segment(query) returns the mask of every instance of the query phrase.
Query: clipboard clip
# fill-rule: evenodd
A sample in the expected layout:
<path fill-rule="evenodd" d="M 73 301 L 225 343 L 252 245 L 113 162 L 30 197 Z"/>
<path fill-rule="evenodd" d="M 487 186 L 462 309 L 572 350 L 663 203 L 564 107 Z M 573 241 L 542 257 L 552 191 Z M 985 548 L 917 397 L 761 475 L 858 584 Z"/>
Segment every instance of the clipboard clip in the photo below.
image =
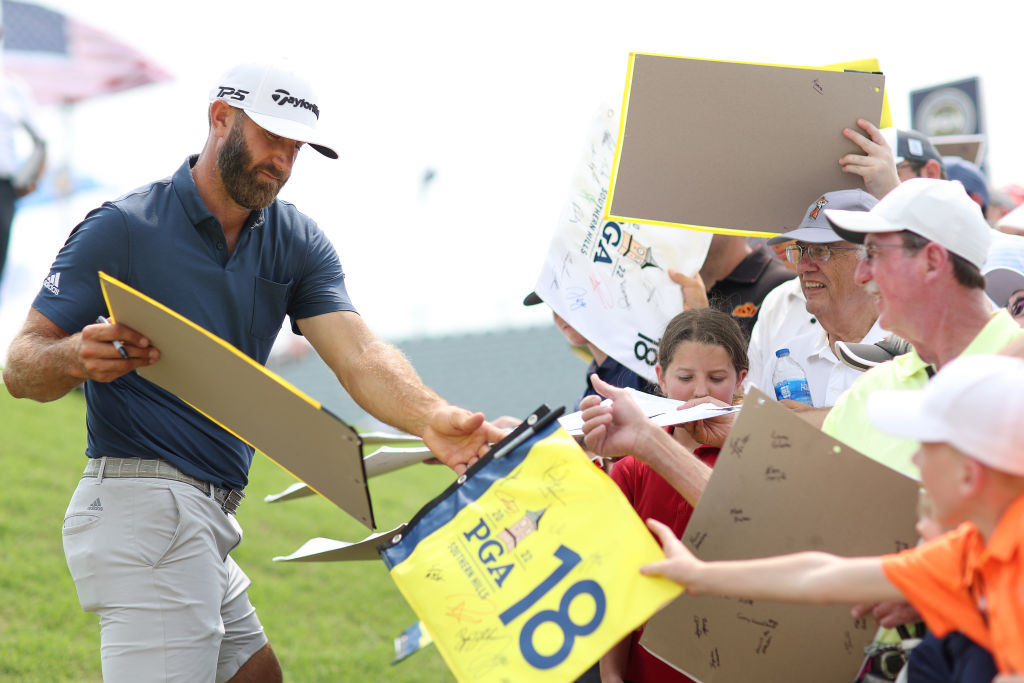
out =
<path fill-rule="evenodd" d="M 561 406 L 552 410 L 545 404 L 543 404 L 534 411 L 504 439 L 493 447 L 489 453 L 493 459 L 500 459 L 509 453 L 522 443 L 545 428 L 565 412 L 565 407 Z"/>

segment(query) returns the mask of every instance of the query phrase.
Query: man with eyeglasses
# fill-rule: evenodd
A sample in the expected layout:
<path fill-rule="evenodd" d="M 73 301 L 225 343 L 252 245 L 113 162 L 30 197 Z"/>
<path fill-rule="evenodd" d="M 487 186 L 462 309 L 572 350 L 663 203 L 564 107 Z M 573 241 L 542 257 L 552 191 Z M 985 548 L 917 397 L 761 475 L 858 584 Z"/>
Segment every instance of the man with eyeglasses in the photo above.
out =
<path fill-rule="evenodd" d="M 869 425 L 866 410 L 868 397 L 878 390 L 913 390 L 922 388 L 936 371 L 960 355 L 998 352 L 1009 343 L 1024 336 L 1024 331 L 1005 310 L 994 312 L 985 292 L 985 281 L 981 274 L 991 237 L 989 228 L 978 206 L 958 184 L 942 180 L 915 178 L 901 183 L 868 212 L 825 209 L 824 213 L 839 235 L 849 241 L 863 243 L 864 254 L 855 271 L 855 281 L 876 298 L 880 325 L 912 343 L 913 350 L 864 373 L 838 400 L 824 421 L 823 430 L 873 459 L 916 479 L 920 473 L 910 460 L 919 443 L 884 434 Z"/>
<path fill-rule="evenodd" d="M 866 212 L 878 203 L 877 199 L 859 188 L 824 193 L 810 204 L 797 228 L 767 240 L 769 246 L 795 240 L 786 247 L 786 258 L 796 266 L 799 285 L 805 302 L 806 315 L 791 325 L 776 325 L 770 320 L 759 321 L 752 334 L 748 354 L 750 365 L 746 386 L 756 386 L 763 391 L 771 392 L 772 376 L 777 360 L 775 353 L 779 348 L 789 348 L 791 356 L 806 372 L 814 408 L 830 407 L 861 373 L 841 363 L 833 350 L 837 341 L 873 343 L 884 338 L 886 333 L 878 324 L 874 298 L 853 281 L 859 247 L 837 235 L 825 218 L 824 209 L 837 209 Z M 802 411 L 808 407 L 792 401 L 786 401 L 791 408 Z M 799 334 L 788 334 L 791 329 L 800 329 Z"/>

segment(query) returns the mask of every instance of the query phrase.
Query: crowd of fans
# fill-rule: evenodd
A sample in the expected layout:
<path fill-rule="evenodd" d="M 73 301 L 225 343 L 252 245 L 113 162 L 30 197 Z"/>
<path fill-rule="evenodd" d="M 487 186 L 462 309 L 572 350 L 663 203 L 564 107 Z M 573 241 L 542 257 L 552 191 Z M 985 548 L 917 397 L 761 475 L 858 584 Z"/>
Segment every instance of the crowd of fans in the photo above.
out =
<path fill-rule="evenodd" d="M 1024 210 L 1017 188 L 990 189 L 980 168 L 961 157 L 943 157 L 928 138 L 915 130 L 879 129 L 862 120 L 859 131 L 843 131 L 864 153 L 841 158 L 843 170 L 861 177 L 864 189 L 807 188 L 808 208 L 793 229 L 756 246 L 743 237 L 715 235 L 701 272 L 693 278 L 672 274 L 683 291 L 684 309 L 664 330 L 657 367 L 659 393 L 688 403 L 736 404 L 752 386 L 772 396 L 777 351 L 785 347 L 806 375 L 811 401 L 779 400 L 811 424 L 873 459 L 921 482 L 927 502 L 921 520 L 937 531 L 922 532 L 922 546 L 896 555 L 852 560 L 814 553 L 737 563 L 700 563 L 679 541 L 707 483 L 736 414 L 664 429 L 648 421 L 623 387 L 642 388 L 646 382 L 602 352 L 588 370 L 590 380 L 581 401 L 586 448 L 610 464 L 610 474 L 665 546 L 668 559 L 643 571 L 679 580 L 691 592 L 793 601 L 851 603 L 855 617 L 872 613 L 881 625 L 907 635 L 911 624 L 929 632 L 900 646 L 902 669 L 880 671 L 867 661 L 857 680 L 962 681 L 1024 681 L 1024 628 L 1024 561 L 1019 551 L 1024 511 L 1024 430 L 1020 407 L 1024 394 Z M 638 630 L 600 660 L 602 681 L 689 681 L 641 647 Z M 572 344 L 591 347 L 570 325 L 556 316 L 556 323 Z M 596 668 L 580 680 L 598 680 Z"/>

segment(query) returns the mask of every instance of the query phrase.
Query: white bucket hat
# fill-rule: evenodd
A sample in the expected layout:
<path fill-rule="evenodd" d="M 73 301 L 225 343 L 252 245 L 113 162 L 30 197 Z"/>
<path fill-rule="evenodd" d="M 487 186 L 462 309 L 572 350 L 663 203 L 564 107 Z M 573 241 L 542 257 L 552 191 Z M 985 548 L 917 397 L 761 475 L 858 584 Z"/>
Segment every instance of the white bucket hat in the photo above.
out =
<path fill-rule="evenodd" d="M 208 94 L 210 101 L 222 100 L 234 107 L 245 110 L 248 116 L 262 128 L 276 135 L 308 144 L 326 157 L 333 159 L 339 158 L 337 152 L 325 143 L 317 128 L 320 113 L 319 100 L 309 82 L 285 66 L 277 64 L 243 63 L 232 68 L 219 78 Z"/>

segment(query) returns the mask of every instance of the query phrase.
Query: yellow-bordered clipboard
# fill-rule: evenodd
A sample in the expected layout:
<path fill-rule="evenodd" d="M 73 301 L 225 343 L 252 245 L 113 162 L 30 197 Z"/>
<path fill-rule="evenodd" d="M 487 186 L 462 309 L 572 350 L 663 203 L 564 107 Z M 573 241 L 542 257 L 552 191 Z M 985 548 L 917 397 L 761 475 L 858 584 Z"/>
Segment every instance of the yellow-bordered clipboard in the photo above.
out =
<path fill-rule="evenodd" d="M 769 236 L 795 228 L 807 206 L 823 192 L 864 186 L 859 176 L 841 171 L 839 157 L 863 151 L 841 134 L 844 126 L 859 131 L 856 121 L 861 117 L 878 126 L 890 117 L 883 115 L 884 75 L 865 71 L 878 63 L 872 60 L 822 67 L 783 66 L 634 53 L 630 55 L 618 140 L 605 211 L 606 220 L 665 225 L 733 235 Z"/>
<path fill-rule="evenodd" d="M 363 464 L 360 439 L 356 432 L 322 405 L 227 342 L 165 306 L 101 271 L 100 283 L 112 319 L 145 335 L 161 354 L 159 363 L 138 368 L 138 375 L 166 389 L 235 436 L 261 452 L 369 528 L 376 528 Z"/>

